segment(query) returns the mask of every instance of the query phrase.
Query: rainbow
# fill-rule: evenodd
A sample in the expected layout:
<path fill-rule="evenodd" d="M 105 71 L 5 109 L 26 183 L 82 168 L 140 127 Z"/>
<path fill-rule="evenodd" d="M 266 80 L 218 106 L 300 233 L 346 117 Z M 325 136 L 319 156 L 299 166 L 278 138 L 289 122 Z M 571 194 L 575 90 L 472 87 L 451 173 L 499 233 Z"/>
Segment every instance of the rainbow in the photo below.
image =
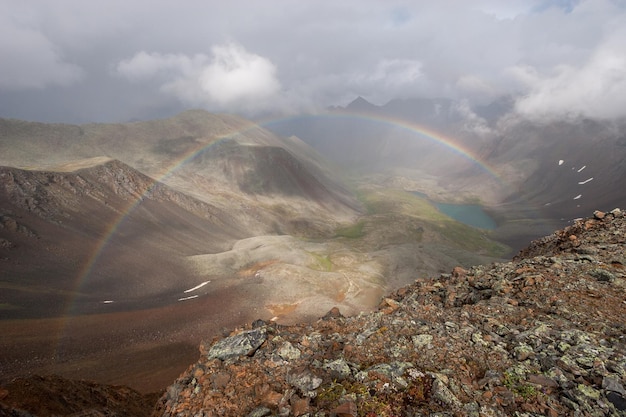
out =
<path fill-rule="evenodd" d="M 504 185 L 500 175 L 477 155 L 469 149 L 448 136 L 427 127 L 398 118 L 365 113 L 341 111 L 307 115 L 302 115 L 278 118 L 272 118 L 254 122 L 249 121 L 241 128 L 241 124 L 245 119 L 235 118 L 237 127 L 216 135 L 210 143 L 203 143 L 189 150 L 167 166 L 155 177 L 153 184 L 166 181 L 169 176 L 203 152 L 220 143 L 241 134 L 245 134 L 257 129 L 268 127 L 275 123 L 287 122 L 293 120 L 314 118 L 360 120 L 370 123 L 374 123 L 397 129 L 419 138 L 426 139 L 439 146 L 443 146 L 454 154 L 462 156 L 497 181 L 499 185 Z M 101 239 L 94 249 L 92 255 L 76 275 L 74 287 L 75 293 L 79 294 L 91 275 L 98 261 L 116 233 L 122 228 L 124 223 L 138 206 L 149 191 L 151 187 L 147 187 L 146 191 L 128 204 L 128 205 L 109 225 Z M 65 309 L 64 319 L 60 329 L 56 351 L 57 355 L 61 354 L 64 335 L 67 331 L 74 306 L 74 300 L 70 300 Z M 113 304 L 114 300 L 104 300 L 104 304 Z"/>
<path fill-rule="evenodd" d="M 505 182 L 500 174 L 492 167 L 485 162 L 476 153 L 449 136 L 428 127 L 396 117 L 389 115 L 380 115 L 368 112 L 358 112 L 342 110 L 340 111 L 330 112 L 308 115 L 301 115 L 282 118 L 276 118 L 259 121 L 258 125 L 271 128 L 272 124 L 291 121 L 291 120 L 304 119 L 319 118 L 340 120 L 343 119 L 356 120 L 383 125 L 398 129 L 411 135 L 429 140 L 435 144 L 446 148 L 453 153 L 461 156 L 466 159 L 496 180 L 500 184 L 504 186 Z"/>
<path fill-rule="evenodd" d="M 342 111 L 308 115 L 266 119 L 255 123 L 249 122 L 242 128 L 240 127 L 215 136 L 211 142 L 201 144 L 189 150 L 166 167 L 154 178 L 154 183 L 165 181 L 171 174 L 192 160 L 198 155 L 210 148 L 234 136 L 247 133 L 253 130 L 277 123 L 300 119 L 317 118 L 344 119 L 351 119 L 377 123 L 399 129 L 421 138 L 427 139 L 466 159 L 503 185 L 500 175 L 491 167 L 480 159 L 476 154 L 453 139 L 439 132 L 421 125 L 397 118 L 366 113 Z M 114 221 L 112 221 L 99 243 L 95 248 L 92 255 L 76 275 L 75 285 L 76 291 L 80 292 L 102 254 L 113 237 L 123 226 L 124 222 L 140 203 L 150 188 L 149 186 L 147 191 L 129 204 Z M 72 301 L 66 308 L 67 313 L 71 313 Z M 237 118 L 237 124 L 241 125 L 242 119 Z"/>

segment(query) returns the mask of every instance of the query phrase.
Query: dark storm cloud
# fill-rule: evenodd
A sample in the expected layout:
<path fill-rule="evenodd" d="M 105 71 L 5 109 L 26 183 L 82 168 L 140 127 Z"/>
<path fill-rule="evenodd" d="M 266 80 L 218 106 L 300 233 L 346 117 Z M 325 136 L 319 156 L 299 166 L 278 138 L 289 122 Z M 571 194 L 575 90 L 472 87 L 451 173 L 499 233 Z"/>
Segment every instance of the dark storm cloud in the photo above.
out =
<path fill-rule="evenodd" d="M 447 97 L 483 103 L 509 93 L 520 97 L 515 108 L 527 118 L 578 116 L 609 118 L 626 116 L 626 16 L 623 0 L 556 1 L 447 0 L 428 2 L 350 0 L 335 2 L 270 0 L 224 2 L 192 0 L 177 2 L 160 0 L 112 1 L 59 0 L 47 2 L 0 0 L 0 116 L 63 121 L 108 121 L 157 116 L 187 107 L 202 107 L 212 111 L 253 113 L 264 112 L 295 112 L 346 103 L 359 94 L 378 104 L 400 97 Z"/>

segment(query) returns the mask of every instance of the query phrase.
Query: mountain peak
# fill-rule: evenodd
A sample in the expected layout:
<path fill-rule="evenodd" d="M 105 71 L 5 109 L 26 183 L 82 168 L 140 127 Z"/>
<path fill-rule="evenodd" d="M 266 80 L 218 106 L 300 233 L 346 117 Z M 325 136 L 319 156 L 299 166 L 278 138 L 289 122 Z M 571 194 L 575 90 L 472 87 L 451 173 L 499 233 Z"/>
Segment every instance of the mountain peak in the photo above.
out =
<path fill-rule="evenodd" d="M 361 96 L 359 96 L 348 104 L 345 108 L 346 110 L 357 111 L 375 111 L 378 107 L 365 99 Z"/>

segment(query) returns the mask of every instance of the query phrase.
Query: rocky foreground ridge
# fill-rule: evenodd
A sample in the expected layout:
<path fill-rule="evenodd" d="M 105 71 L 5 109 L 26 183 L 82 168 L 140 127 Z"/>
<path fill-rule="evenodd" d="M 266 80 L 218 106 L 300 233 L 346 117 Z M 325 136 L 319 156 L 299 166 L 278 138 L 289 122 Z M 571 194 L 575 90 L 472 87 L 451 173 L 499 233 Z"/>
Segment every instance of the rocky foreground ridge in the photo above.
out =
<path fill-rule="evenodd" d="M 507 415 L 530 416 L 626 416 L 626 348 L 626 217 L 618 208 L 609 213 L 595 212 L 593 218 L 576 221 L 574 225 L 535 242 L 510 262 L 455 270 L 435 278 L 421 279 L 384 299 L 377 311 L 344 318 L 336 308 L 314 324 L 284 326 L 260 321 L 236 330 L 228 337 L 201 345 L 201 358 L 170 386 L 158 402 L 153 416 L 338 416 L 498 416 Z"/>
<path fill-rule="evenodd" d="M 480 266 L 467 270 L 457 267 L 450 274 L 419 280 L 385 298 L 377 311 L 346 318 L 335 308 L 315 323 L 287 326 L 260 320 L 232 332 L 229 336 L 202 344 L 200 360 L 188 368 L 158 400 L 152 416 L 314 416 L 318 417 L 397 416 L 626 416 L 626 215 L 617 208 L 609 213 L 595 212 L 593 218 L 578 220 L 571 226 L 532 243 L 511 262 Z M 63 415 L 28 409 L 26 400 L 17 402 L 14 392 L 25 389 L 10 384 L 0 390 L 0 415 Z M 120 396 L 114 395 L 115 409 L 102 403 L 89 405 L 83 398 L 82 412 L 72 411 L 72 415 L 147 415 L 150 411 L 118 405 Z"/>

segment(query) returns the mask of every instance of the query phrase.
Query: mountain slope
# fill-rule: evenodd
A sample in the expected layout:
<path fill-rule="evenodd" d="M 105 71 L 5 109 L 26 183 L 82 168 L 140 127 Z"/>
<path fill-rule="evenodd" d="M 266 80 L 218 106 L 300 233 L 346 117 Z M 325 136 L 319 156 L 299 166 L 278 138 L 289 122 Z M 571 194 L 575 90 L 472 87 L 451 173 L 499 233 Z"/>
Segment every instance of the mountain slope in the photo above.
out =
<path fill-rule="evenodd" d="M 4 317 L 39 317 L 64 313 L 70 300 L 91 312 L 102 308 L 102 300 L 139 299 L 143 302 L 186 287 L 192 278 L 180 275 L 185 256 L 226 249 L 230 243 L 246 234 L 230 215 L 208 204 L 189 197 L 154 181 L 119 161 L 97 159 L 75 163 L 77 170 L 68 172 L 19 170 L 0 166 L 0 235 L 4 244 L 2 250 L 3 270 L 1 303 L 5 306 L 0 314 Z"/>
<path fill-rule="evenodd" d="M 32 123 L 13 120 L 0 120 L 0 165 L 31 168 L 48 169 L 78 159 L 106 156 L 120 161 L 155 179 L 224 210 L 238 212 L 251 235 L 275 232 L 273 224 L 289 228 L 288 222 L 302 218 L 319 219 L 318 225 L 338 220 L 343 221 L 353 218 L 359 209 L 359 204 L 337 179 L 337 175 L 309 147 L 299 140 L 281 138 L 247 120 L 231 115 L 214 115 L 199 109 L 182 113 L 169 119 L 121 124 L 92 124 L 79 126 Z M 276 215 L 274 208 L 280 206 L 287 211 L 295 203 L 298 213 Z M 254 205 L 256 213 L 250 215 L 243 207 Z M 277 201 L 276 196 L 286 201 Z M 299 203 L 304 199 L 308 204 Z"/>
<path fill-rule="evenodd" d="M 503 165 L 508 161 L 514 161 L 519 177 L 524 179 L 510 199 L 521 198 L 538 207 L 550 217 L 570 220 L 597 207 L 607 207 L 622 206 L 626 197 L 620 192 L 622 183 L 626 177 L 626 125 L 618 123 L 612 124 L 589 120 L 569 122 L 554 122 L 547 124 L 522 123 L 511 121 L 502 123 L 502 134 L 493 145 L 488 158 L 498 164 Z"/>
<path fill-rule="evenodd" d="M 225 416 L 258 415 L 289 415 L 386 416 L 431 414 L 478 415 L 623 416 L 626 411 L 626 347 L 624 343 L 626 304 L 625 249 L 626 217 L 617 209 L 609 213 L 596 212 L 594 216 L 534 243 L 512 262 L 474 267 L 468 270 L 456 267 L 451 274 L 420 280 L 384 299 L 377 312 L 344 318 L 336 308 L 315 323 L 286 327 L 260 321 L 233 331 L 228 337 L 209 340 L 201 346 L 201 357 L 167 389 L 159 402 L 155 416 L 192 416 L 198 413 Z"/>

